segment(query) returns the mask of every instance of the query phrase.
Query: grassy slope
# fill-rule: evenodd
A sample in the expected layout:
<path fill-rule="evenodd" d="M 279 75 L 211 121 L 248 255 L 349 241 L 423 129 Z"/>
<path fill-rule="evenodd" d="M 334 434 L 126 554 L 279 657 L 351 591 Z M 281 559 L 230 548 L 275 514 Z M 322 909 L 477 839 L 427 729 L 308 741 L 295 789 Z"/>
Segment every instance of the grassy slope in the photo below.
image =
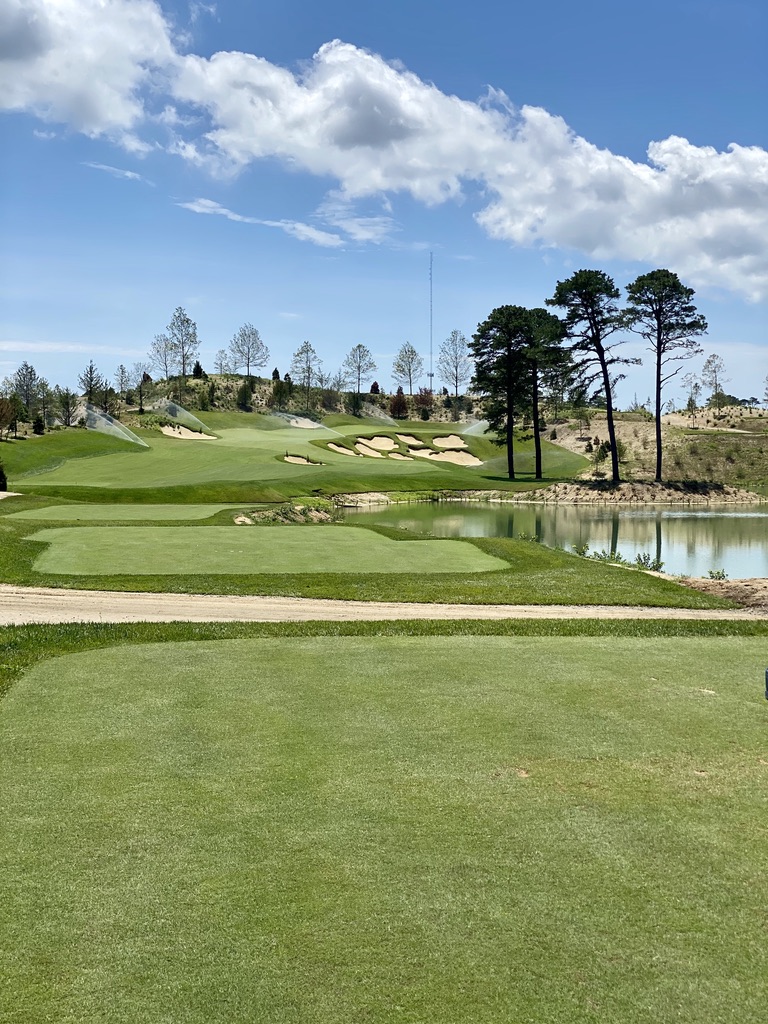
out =
<path fill-rule="evenodd" d="M 388 429 L 368 419 L 310 431 L 281 425 L 276 419 L 255 414 L 217 413 L 207 419 L 220 438 L 215 441 L 184 441 L 148 431 L 137 431 L 151 447 L 145 450 L 100 436 L 88 454 L 112 452 L 105 459 L 82 461 L 81 438 L 93 436 L 81 431 L 65 431 L 18 444 L 32 445 L 36 457 L 20 459 L 14 447 L 5 459 L 10 484 L 16 489 L 89 501 L 122 502 L 205 502 L 278 501 L 315 492 L 325 494 L 373 490 L 414 491 L 518 486 L 506 480 L 504 460 L 496 447 L 483 437 L 467 439 L 472 451 L 487 461 L 483 466 L 469 469 L 444 463 L 408 462 L 369 458 L 354 459 L 327 450 L 326 442 L 353 443 L 356 437 L 385 433 L 416 433 L 428 443 L 432 437 L 455 432 L 450 428 L 438 428 L 433 424 L 407 423 Z M 548 444 L 545 464 L 548 480 L 573 475 L 586 460 Z M 283 462 L 286 453 L 323 461 L 323 466 L 298 466 Z M 520 473 L 532 472 L 531 443 L 521 443 Z M 72 460 L 62 463 L 63 453 L 71 442 Z M 56 448 L 55 454 L 47 454 L 49 443 Z M 534 482 L 523 480 L 521 486 L 532 486 Z"/>
<path fill-rule="evenodd" d="M 277 634 L 279 639 L 118 648 L 42 664 L 12 690 L 0 717 L 4 754 L 2 871 L 7 1021 L 219 1022 L 410 1021 L 666 1024 L 754 1024 L 763 1018 L 765 845 L 762 836 L 764 764 L 763 640 L 713 639 L 539 639 L 485 636 L 478 673 L 478 624 L 448 624 L 452 637 L 429 638 L 417 627 L 368 625 L 355 640 L 309 624 L 321 637 L 293 627 L 249 627 L 250 636 Z M 242 627 L 71 627 L 4 631 L 11 659 L 41 640 L 50 647 L 128 639 L 245 635 Z M 617 632 L 637 624 L 601 624 Z"/>

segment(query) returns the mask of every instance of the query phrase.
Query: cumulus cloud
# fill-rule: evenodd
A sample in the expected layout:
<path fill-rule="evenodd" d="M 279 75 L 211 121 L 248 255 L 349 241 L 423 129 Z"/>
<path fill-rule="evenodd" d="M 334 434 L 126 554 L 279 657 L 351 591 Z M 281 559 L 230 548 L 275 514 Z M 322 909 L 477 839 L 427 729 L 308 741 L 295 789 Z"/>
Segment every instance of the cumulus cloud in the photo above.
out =
<path fill-rule="evenodd" d="M 671 267 L 693 284 L 726 287 L 754 299 L 768 295 L 768 153 L 762 148 L 731 145 L 724 153 L 674 137 L 649 143 L 647 161 L 634 161 L 596 146 L 575 134 L 562 119 L 539 107 L 516 107 L 497 89 L 476 103 L 453 96 L 375 54 L 337 40 L 328 43 L 295 72 L 247 52 L 218 52 L 209 57 L 181 53 L 156 0 L 0 0 L 0 96 L 7 109 L 26 110 L 92 135 L 107 133 L 135 152 L 147 147 L 141 136 L 142 124 L 171 130 L 167 151 L 211 174 L 226 177 L 264 158 L 281 160 L 287 168 L 332 179 L 337 185 L 314 215 L 319 227 L 292 220 L 257 221 L 320 245 L 369 244 L 389 239 L 396 226 L 388 210 L 359 213 L 356 202 L 403 192 L 428 205 L 483 195 L 484 207 L 476 213 L 477 223 L 491 236 L 521 246 L 576 250 L 595 260 L 615 258 Z M 150 96 L 158 113 L 147 111 Z"/>
<path fill-rule="evenodd" d="M 432 84 L 359 48 L 336 41 L 324 45 L 298 75 L 247 53 L 216 53 L 208 60 L 192 54 L 182 59 L 173 87 L 177 99 L 207 112 L 210 122 L 206 133 L 195 140 L 189 159 L 230 171 L 267 157 L 279 157 L 290 167 L 335 178 L 340 185 L 317 211 L 318 217 L 360 242 L 379 242 L 390 234 L 395 224 L 389 216 L 357 217 L 352 208 L 353 199 L 404 192 L 429 205 L 463 197 L 468 182 L 479 184 L 488 203 L 475 217 L 488 235 L 517 245 L 575 249 L 594 259 L 622 259 L 669 266 L 695 284 L 729 288 L 755 299 L 768 295 L 768 264 L 763 240 L 768 233 L 768 152 L 732 144 L 725 153 L 674 137 L 649 144 L 647 162 L 637 162 L 597 147 L 574 133 L 562 119 L 538 107 L 524 106 L 517 111 L 503 92 L 492 89 L 480 103 L 444 95 Z"/>
<path fill-rule="evenodd" d="M 177 57 L 164 16 L 155 0 L 2 0 L 0 7 L 0 105 L 6 110 L 27 110 L 47 121 L 64 123 L 87 135 L 108 134 L 118 138 L 141 121 L 144 111 L 142 92 L 156 70 L 172 66 Z"/>

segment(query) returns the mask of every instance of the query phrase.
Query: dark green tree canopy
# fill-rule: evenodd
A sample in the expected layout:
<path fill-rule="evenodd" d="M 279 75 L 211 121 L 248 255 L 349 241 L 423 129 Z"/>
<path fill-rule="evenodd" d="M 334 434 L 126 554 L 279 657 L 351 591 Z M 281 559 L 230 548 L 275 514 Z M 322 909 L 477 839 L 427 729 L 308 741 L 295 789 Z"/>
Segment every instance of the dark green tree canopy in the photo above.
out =
<path fill-rule="evenodd" d="M 563 325 L 557 316 L 544 309 L 529 309 L 522 306 L 508 305 L 494 309 L 488 319 L 480 324 L 469 347 L 475 360 L 474 389 L 483 397 L 486 416 L 499 444 L 506 445 L 510 479 L 514 479 L 513 432 L 515 420 L 525 411 L 531 411 L 536 445 L 536 476 L 541 477 L 541 450 L 539 430 L 538 402 L 541 368 L 555 363 L 563 354 L 557 354 L 564 335 Z"/>
<path fill-rule="evenodd" d="M 619 483 L 619 465 L 613 413 L 613 388 L 625 376 L 616 369 L 620 366 L 640 363 L 639 359 L 618 357 L 613 350 L 622 342 L 606 343 L 616 332 L 626 329 L 628 325 L 625 313 L 618 305 L 620 293 L 612 278 L 601 270 L 578 270 L 565 281 L 558 282 L 553 297 L 547 300 L 547 305 L 558 307 L 565 310 L 565 328 L 578 369 L 581 382 L 588 387 L 596 382 L 606 401 L 606 418 L 611 450 L 612 480 Z"/>
<path fill-rule="evenodd" d="M 646 340 L 655 362 L 656 481 L 662 480 L 662 393 L 664 385 L 681 370 L 681 362 L 702 352 L 697 338 L 705 333 L 708 325 L 705 318 L 698 313 L 692 301 L 694 290 L 683 285 L 676 274 L 666 269 L 658 269 L 640 276 L 627 287 L 628 306 L 625 313 L 628 326 Z"/>

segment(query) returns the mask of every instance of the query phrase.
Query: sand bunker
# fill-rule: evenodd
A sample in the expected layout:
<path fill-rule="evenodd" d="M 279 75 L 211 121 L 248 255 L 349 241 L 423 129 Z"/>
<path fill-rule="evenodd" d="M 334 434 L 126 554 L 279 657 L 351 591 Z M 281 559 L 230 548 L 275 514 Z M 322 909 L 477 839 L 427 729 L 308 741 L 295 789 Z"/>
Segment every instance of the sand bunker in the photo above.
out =
<path fill-rule="evenodd" d="M 391 459 L 402 461 L 413 461 L 412 457 L 398 452 L 390 452 L 388 456 Z"/>
<path fill-rule="evenodd" d="M 202 434 L 191 430 L 181 425 L 163 425 L 160 429 L 163 434 L 167 436 L 192 440 L 212 440 L 216 438 L 211 435 Z"/>
<path fill-rule="evenodd" d="M 384 458 L 385 456 L 381 452 L 369 447 L 363 443 L 359 442 L 355 444 L 356 451 L 365 456 L 377 458 Z"/>
<path fill-rule="evenodd" d="M 397 438 L 404 443 L 410 445 L 423 445 L 424 441 L 411 435 L 401 434 L 397 433 Z"/>
<path fill-rule="evenodd" d="M 0 500 L 11 497 L 17 496 L 21 496 L 20 492 L 14 492 L 7 491 L 3 492 L 0 492 Z"/>
<path fill-rule="evenodd" d="M 384 436 L 378 436 L 371 438 L 357 438 L 358 443 L 363 444 L 379 451 L 390 451 L 396 448 L 397 444 L 392 438 Z"/>
<path fill-rule="evenodd" d="M 329 449 L 340 454 L 356 457 L 362 457 L 361 453 L 349 449 L 331 442 L 327 445 Z"/>
<path fill-rule="evenodd" d="M 456 465 L 465 466 L 477 466 L 482 465 L 482 461 L 469 452 L 451 451 L 435 452 L 429 449 L 418 449 L 408 448 L 409 454 L 416 457 L 428 459 L 434 461 L 449 462 Z"/>
<path fill-rule="evenodd" d="M 294 464 L 301 465 L 322 465 L 324 463 L 314 462 L 305 457 L 299 456 L 288 455 L 284 457 L 283 461 Z"/>
<path fill-rule="evenodd" d="M 433 437 L 433 446 L 444 449 L 459 448 L 463 449 L 467 448 L 466 442 L 456 434 L 443 437 Z"/>

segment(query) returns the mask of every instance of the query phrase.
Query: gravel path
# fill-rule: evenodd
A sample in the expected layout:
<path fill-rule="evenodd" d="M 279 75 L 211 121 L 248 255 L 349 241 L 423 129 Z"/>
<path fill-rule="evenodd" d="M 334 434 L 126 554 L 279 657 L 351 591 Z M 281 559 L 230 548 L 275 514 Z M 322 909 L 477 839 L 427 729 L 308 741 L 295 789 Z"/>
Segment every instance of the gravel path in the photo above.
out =
<path fill-rule="evenodd" d="M 275 597 L 132 593 L 29 588 L 0 584 L 0 625 L 15 625 L 29 623 L 175 621 L 224 622 L 231 621 L 366 621 L 420 619 L 611 619 L 748 620 L 767 617 L 765 609 L 710 610 L 613 606 L 537 605 L 475 605 L 344 601 Z"/>

